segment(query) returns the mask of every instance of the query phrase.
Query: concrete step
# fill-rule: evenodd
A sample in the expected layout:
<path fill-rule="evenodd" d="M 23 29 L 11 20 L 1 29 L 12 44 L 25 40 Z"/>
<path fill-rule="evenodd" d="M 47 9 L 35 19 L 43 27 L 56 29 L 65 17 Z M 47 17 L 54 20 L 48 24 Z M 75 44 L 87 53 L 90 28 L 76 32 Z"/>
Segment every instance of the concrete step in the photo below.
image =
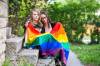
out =
<path fill-rule="evenodd" d="M 0 28 L 6 27 L 8 22 L 8 18 L 0 18 Z M 1 10 L 0 8 L 0 12 L 4 9 Z M 1 2 L 0 1 L 0 3 L 1 3 Z M 1 14 L 0 13 L 0 15 L 1 15 Z"/>
<path fill-rule="evenodd" d="M 36 66 L 38 59 L 39 54 L 39 50 L 35 49 L 22 49 L 17 55 L 17 59 L 15 59 L 19 62 L 23 62 L 23 61 L 27 63 L 32 64 L 35 66 Z"/>
<path fill-rule="evenodd" d="M 6 49 L 6 44 L 1 44 L 0 42 L 0 54 L 4 53 Z"/>
<path fill-rule="evenodd" d="M 12 29 L 11 27 L 7 27 L 6 30 L 6 35 L 7 39 L 10 38 L 11 38 L 12 34 L 11 35 Z"/>
<path fill-rule="evenodd" d="M 7 39 L 12 38 L 18 37 L 16 35 L 12 34 L 12 28 L 11 27 L 7 27 L 6 30 L 6 35 Z"/>
<path fill-rule="evenodd" d="M 5 18 L 3 17 L 8 18 L 8 0 L 0 0 L 0 17 Z M 2 22 L 1 20 L 0 22 Z M 7 19 L 7 21 L 8 21 L 8 20 Z"/>
<path fill-rule="evenodd" d="M 19 52 L 22 48 L 22 43 L 23 37 L 16 37 L 14 38 L 10 38 L 6 40 L 6 57 L 12 58 L 11 57 L 17 54 L 17 52 Z"/>
<path fill-rule="evenodd" d="M 0 40 L 0 66 L 2 66 L 3 63 L 5 59 L 5 54 L 6 44 L 2 43 L 4 42 Z"/>
<path fill-rule="evenodd" d="M 1 53 L 3 54 L 0 54 L 0 66 L 2 66 L 2 65 L 5 60 L 5 53 Z"/>
<path fill-rule="evenodd" d="M 46 59 L 39 59 L 37 65 L 38 66 L 55 66 L 55 63 L 54 58 L 48 58 Z"/>
<path fill-rule="evenodd" d="M 1 41 L 5 42 L 6 38 L 6 28 L 0 28 L 0 41 Z"/>

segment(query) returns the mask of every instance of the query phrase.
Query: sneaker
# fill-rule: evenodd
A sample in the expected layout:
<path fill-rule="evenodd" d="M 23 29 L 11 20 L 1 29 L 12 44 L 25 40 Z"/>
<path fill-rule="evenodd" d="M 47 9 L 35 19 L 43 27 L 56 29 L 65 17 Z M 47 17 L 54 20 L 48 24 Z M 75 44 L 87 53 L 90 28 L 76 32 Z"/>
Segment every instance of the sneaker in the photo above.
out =
<path fill-rule="evenodd" d="M 62 63 L 61 62 L 62 66 L 66 66 L 66 64 Z"/>

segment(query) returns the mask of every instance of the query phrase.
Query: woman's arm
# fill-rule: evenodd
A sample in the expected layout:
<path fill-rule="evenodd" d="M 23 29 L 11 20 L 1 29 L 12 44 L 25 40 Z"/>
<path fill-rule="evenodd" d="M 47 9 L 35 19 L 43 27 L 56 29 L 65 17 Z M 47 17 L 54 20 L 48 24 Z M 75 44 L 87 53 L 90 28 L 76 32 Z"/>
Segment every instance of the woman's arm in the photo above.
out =
<path fill-rule="evenodd" d="M 25 38 L 26 40 L 25 35 L 26 31 L 26 27 L 27 27 L 30 21 L 27 21 L 23 27 L 24 29 L 24 37 L 22 41 L 22 48 L 24 48 Z"/>

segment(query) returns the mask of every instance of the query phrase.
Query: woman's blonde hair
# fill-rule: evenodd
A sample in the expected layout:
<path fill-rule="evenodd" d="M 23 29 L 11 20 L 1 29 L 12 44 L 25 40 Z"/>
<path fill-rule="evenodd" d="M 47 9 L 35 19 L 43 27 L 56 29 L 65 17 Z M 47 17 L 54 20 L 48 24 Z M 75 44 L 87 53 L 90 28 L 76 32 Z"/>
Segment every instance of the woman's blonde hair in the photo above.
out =
<path fill-rule="evenodd" d="M 33 8 L 27 18 L 27 21 L 32 21 L 32 17 L 33 11 L 35 11 L 39 13 L 40 16 L 40 9 L 36 9 L 36 7 L 34 10 Z"/>

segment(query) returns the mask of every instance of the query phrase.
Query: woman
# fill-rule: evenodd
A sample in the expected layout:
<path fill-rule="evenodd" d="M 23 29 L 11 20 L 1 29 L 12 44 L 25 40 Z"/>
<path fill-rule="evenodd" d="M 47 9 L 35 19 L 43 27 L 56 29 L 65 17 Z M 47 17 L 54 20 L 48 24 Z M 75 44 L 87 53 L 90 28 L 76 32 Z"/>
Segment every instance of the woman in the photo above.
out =
<path fill-rule="evenodd" d="M 56 22 L 58 23 L 51 23 L 51 20 L 50 20 L 45 12 L 41 12 L 41 21 L 43 24 L 42 33 L 48 33 L 52 34 L 51 35 L 50 37 L 49 34 L 47 35 L 49 36 L 45 35 L 47 36 L 46 40 L 47 38 L 48 42 L 40 45 L 41 48 L 40 51 L 41 52 L 40 55 L 43 54 L 45 56 L 54 56 L 55 58 L 56 65 L 59 66 L 60 65 L 59 62 L 60 60 L 62 64 L 62 66 L 66 66 L 66 62 L 68 58 L 69 50 L 69 46 L 68 39 L 65 37 L 67 37 L 65 32 L 61 24 L 62 23 Z M 64 37 L 66 38 L 61 38 Z M 62 40 L 65 39 L 67 40 Z"/>
<path fill-rule="evenodd" d="M 41 32 L 42 29 L 42 27 L 43 26 L 42 23 L 40 22 L 40 10 L 39 9 L 34 9 L 32 11 L 29 19 L 27 20 L 27 22 L 25 23 L 25 31 L 24 32 L 25 32 L 24 41 L 23 40 L 24 48 L 33 48 L 34 46 L 31 46 L 31 47 L 27 43 L 29 41 L 29 42 L 32 41 L 32 39 L 28 39 L 28 37 L 32 38 L 32 37 L 30 37 L 31 34 L 29 32 L 30 32 L 30 30 L 34 30 L 29 28 L 29 27 L 34 27 L 35 28 L 35 31 L 38 31 Z M 39 46 L 35 46 L 35 48 Z M 30 34 L 30 35 L 27 34 Z M 27 40 L 29 40 L 27 41 Z"/>
<path fill-rule="evenodd" d="M 41 33 L 50 32 L 52 30 L 51 21 L 50 19 L 45 12 L 41 12 L 41 21 L 43 25 L 43 29 L 42 27 L 43 32 Z M 52 24 L 53 24 L 53 23 L 52 22 Z"/>
<path fill-rule="evenodd" d="M 40 10 L 38 9 L 33 9 L 31 13 L 30 17 L 27 22 L 26 21 L 25 27 L 27 27 L 29 23 L 32 23 L 35 28 L 39 31 L 41 31 L 38 29 L 41 29 L 42 25 L 40 21 Z"/>

